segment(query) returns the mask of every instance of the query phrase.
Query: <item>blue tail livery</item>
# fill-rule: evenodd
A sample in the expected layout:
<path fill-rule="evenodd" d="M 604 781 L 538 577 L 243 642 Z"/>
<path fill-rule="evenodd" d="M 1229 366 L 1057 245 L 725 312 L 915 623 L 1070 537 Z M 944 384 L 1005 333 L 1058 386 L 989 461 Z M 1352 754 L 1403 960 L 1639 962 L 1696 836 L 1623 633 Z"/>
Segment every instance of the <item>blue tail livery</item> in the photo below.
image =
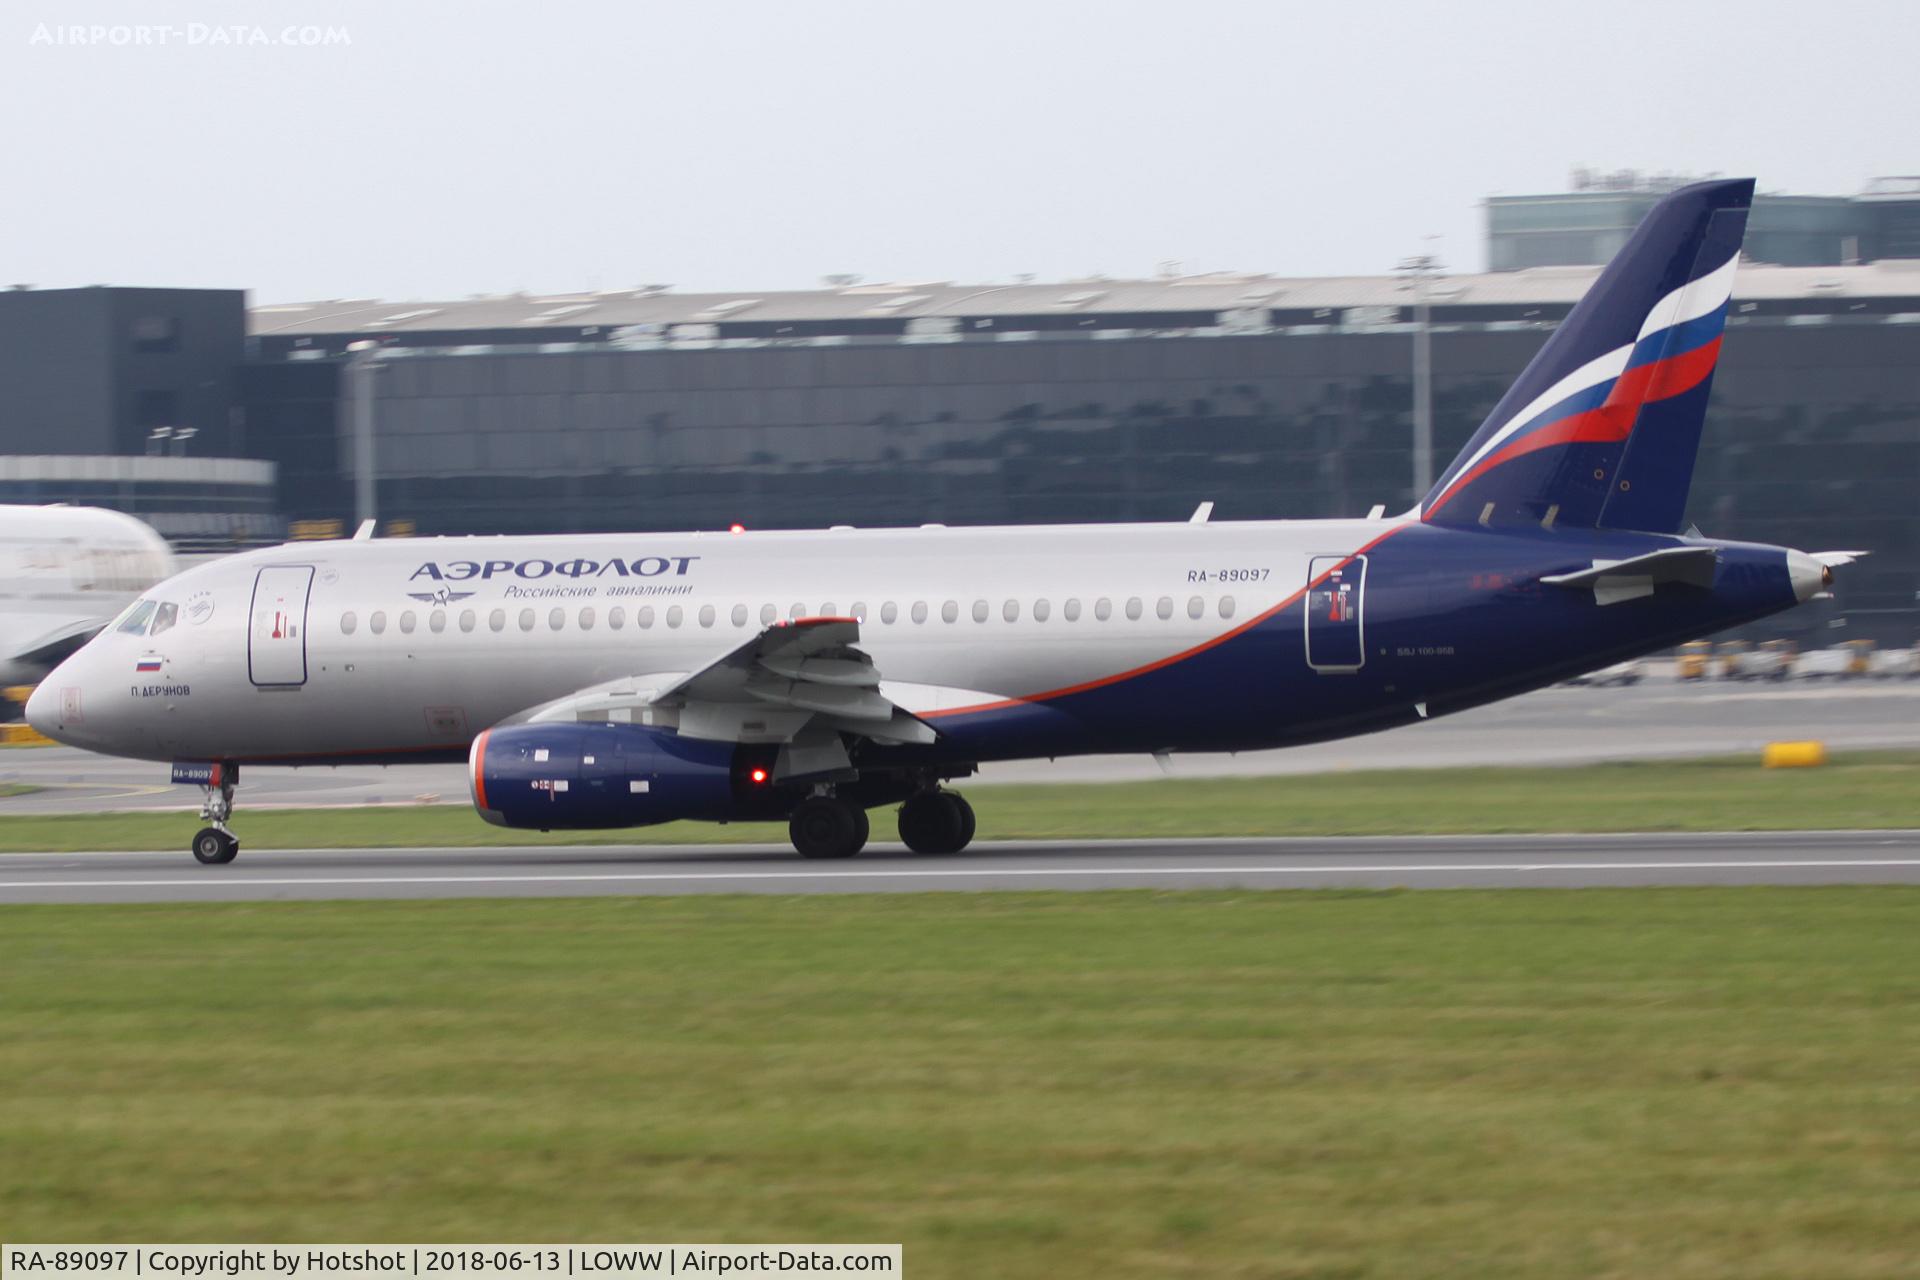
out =
<path fill-rule="evenodd" d="M 1680 531 L 1754 184 L 1744 179 L 1691 185 L 1662 199 L 1523 373 L 1421 504 L 1428 522 L 1462 527 L 1536 525 L 1668 533 Z"/>

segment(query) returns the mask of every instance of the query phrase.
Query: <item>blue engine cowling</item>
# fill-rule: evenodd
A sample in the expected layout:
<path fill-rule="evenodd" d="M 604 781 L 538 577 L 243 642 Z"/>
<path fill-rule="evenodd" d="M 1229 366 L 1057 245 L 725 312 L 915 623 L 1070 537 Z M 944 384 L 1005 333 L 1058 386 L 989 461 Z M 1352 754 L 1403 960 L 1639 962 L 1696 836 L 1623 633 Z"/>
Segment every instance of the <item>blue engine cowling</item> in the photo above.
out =
<path fill-rule="evenodd" d="M 499 826 L 540 830 L 631 827 L 686 819 L 721 821 L 778 816 L 793 800 L 770 782 L 774 749 L 683 738 L 673 732 L 628 724 L 571 722 L 515 725 L 487 730 L 474 741 L 469 758 L 470 787 L 476 809 L 485 820 Z"/>

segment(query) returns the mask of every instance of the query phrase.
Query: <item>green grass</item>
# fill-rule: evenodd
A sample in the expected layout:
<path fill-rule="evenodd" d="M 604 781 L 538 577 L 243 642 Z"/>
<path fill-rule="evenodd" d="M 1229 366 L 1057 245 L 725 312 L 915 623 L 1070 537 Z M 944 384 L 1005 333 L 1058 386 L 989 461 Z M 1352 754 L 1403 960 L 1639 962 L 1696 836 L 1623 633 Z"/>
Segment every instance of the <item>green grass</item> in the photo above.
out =
<path fill-rule="evenodd" d="M 1920 751 L 1854 753 L 1818 769 L 1762 770 L 1755 759 L 1636 762 L 1564 767 L 1498 767 L 1341 773 L 1276 778 L 1174 779 L 1128 784 L 993 786 L 968 791 L 979 814 L 979 839 L 998 839 L 1660 830 L 1727 830 L 1920 827 Z M 308 847 L 785 841 L 784 827 L 774 824 L 671 824 L 650 829 L 545 834 L 488 827 L 466 806 L 254 810 L 246 807 L 244 785 L 235 827 L 249 850 Z M 192 811 L 47 816 L 12 815 L 0 822 L 0 851 L 184 848 L 199 823 Z M 891 810 L 874 813 L 875 839 L 893 839 Z"/>
<path fill-rule="evenodd" d="M 1661 1277 L 1665 1280 L 1912 1277 L 1920 1267 L 1920 890 L 1835 888 L 1516 892 L 995 894 L 5 908 L 0 943 L 0 1228 L 9 1240 L 903 1241 L 914 1277 Z"/>
<path fill-rule="evenodd" d="M 43 788 L 29 784 L 7 783 L 0 783 L 0 798 L 17 797 L 36 793 Z"/>

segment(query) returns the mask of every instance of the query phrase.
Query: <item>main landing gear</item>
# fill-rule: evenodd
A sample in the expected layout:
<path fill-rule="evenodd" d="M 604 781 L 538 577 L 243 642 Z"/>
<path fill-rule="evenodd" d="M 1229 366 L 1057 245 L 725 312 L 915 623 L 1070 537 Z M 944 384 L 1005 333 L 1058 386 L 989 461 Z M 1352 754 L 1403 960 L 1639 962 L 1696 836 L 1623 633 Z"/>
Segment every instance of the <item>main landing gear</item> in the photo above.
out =
<path fill-rule="evenodd" d="M 240 842 L 225 826 L 233 810 L 234 796 L 239 774 L 238 765 L 217 763 L 212 766 L 210 778 L 202 787 L 204 799 L 200 817 L 210 824 L 196 833 L 189 847 L 194 856 L 201 864 L 218 865 L 232 862 L 240 850 Z"/>
<path fill-rule="evenodd" d="M 900 838 L 914 852 L 924 854 L 951 854 L 959 852 L 970 843 L 975 833 L 976 819 L 970 804 L 957 793 L 942 791 L 923 791 L 909 797 L 899 811 L 898 826 Z"/>
<path fill-rule="evenodd" d="M 870 822 L 866 809 L 838 796 L 822 793 L 803 800 L 790 815 L 789 830 L 794 848 L 805 857 L 820 859 L 851 857 L 860 852 L 870 837 Z M 953 854 L 965 849 L 975 834 L 975 814 L 966 800 L 956 793 L 930 790 L 910 795 L 900 808 L 898 823 L 900 838 L 914 852 L 924 854 Z"/>

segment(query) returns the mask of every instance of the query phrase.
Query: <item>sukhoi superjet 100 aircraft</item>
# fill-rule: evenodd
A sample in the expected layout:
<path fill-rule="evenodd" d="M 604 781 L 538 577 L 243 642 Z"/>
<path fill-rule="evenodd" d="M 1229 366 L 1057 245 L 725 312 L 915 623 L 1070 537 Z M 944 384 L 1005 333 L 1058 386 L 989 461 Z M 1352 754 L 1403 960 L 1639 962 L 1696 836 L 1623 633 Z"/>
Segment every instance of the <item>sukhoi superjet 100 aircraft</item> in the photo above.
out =
<path fill-rule="evenodd" d="M 159 587 L 51 675 L 28 705 L 29 719 L 50 736 L 98 751 L 175 762 L 175 779 L 205 786 L 207 822 L 192 848 L 203 863 L 229 862 L 239 846 L 226 825 L 244 765 L 467 760 L 473 803 L 489 822 L 528 829 L 613 828 L 680 820 L 787 819 L 795 847 L 810 858 L 851 856 L 867 842 L 870 809 L 896 805 L 900 839 L 923 854 L 957 852 L 973 835 L 973 810 L 944 785 L 987 761 L 1092 753 L 1237 751 L 1338 739 L 1458 711 L 1784 610 L 1821 592 L 1850 553 L 1821 554 L 1701 537 L 1683 516 L 1754 184 L 1718 180 L 1663 198 L 1416 508 L 1387 519 L 339 541 L 258 550 L 186 572 Z"/>

